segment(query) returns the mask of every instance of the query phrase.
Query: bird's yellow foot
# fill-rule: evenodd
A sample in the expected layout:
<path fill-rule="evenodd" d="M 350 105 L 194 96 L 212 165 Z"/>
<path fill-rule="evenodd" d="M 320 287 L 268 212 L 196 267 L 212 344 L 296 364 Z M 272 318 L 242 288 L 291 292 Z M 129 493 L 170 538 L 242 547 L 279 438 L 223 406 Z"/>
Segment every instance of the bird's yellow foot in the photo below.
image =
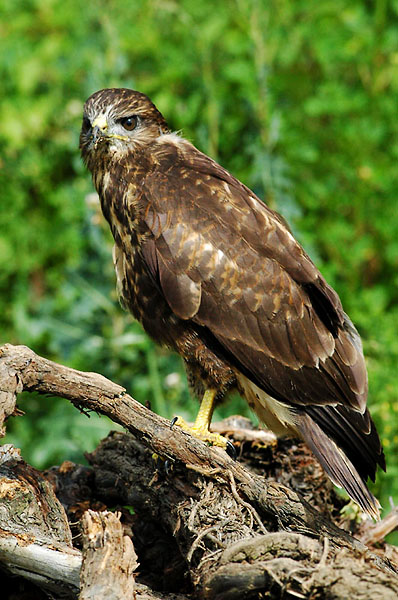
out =
<path fill-rule="evenodd" d="M 177 426 L 190 433 L 195 437 L 211 445 L 218 446 L 224 449 L 226 449 L 229 443 L 230 443 L 228 439 L 221 435 L 217 433 L 213 433 L 209 431 L 208 427 L 204 426 L 189 425 L 182 417 L 178 416 L 171 421 L 171 426 Z"/>
<path fill-rule="evenodd" d="M 172 420 L 171 427 L 175 425 L 190 433 L 195 437 L 210 445 L 218 446 L 226 450 L 231 457 L 236 458 L 236 453 L 233 444 L 225 437 L 217 433 L 210 432 L 209 428 L 214 408 L 214 401 L 217 394 L 217 390 L 206 390 L 202 400 L 200 408 L 197 417 L 193 426 L 188 425 L 183 418 L 178 416 Z"/>

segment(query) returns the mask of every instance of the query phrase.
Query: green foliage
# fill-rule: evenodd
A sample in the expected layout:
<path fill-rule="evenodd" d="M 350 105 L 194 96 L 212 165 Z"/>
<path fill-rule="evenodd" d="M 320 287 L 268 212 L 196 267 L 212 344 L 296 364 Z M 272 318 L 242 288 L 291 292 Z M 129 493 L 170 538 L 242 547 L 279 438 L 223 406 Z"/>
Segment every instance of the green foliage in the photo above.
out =
<path fill-rule="evenodd" d="M 398 55 L 398 2 L 392 1 L 296 0 L 237 0 L 233 2 L 181 0 L 120 0 L 87 2 L 51 0 L 3 0 L 0 10 L 0 76 L 2 83 L 0 131 L 1 156 L 0 245 L 0 342 L 25 343 L 41 354 L 81 369 L 99 371 L 125 386 L 135 396 L 169 418 L 178 411 L 189 417 L 193 413 L 179 359 L 157 348 L 118 306 L 115 295 L 110 236 L 93 203 L 91 182 L 81 163 L 77 150 L 82 103 L 97 88 L 115 86 L 130 86 L 147 93 L 176 128 L 239 177 L 289 220 L 294 231 L 339 295 L 363 337 L 370 378 L 370 405 L 387 450 L 388 474 L 379 476 L 375 490 L 386 507 L 390 495 L 398 502 L 397 454 L 398 444 L 397 394 L 398 252 L 396 191 Z M 65 457 L 81 459 L 82 453 L 108 425 L 103 418 L 98 426 L 62 401 L 39 402 L 31 398 L 22 403 L 28 415 L 9 424 L 10 438 L 21 444 L 26 457 L 40 467 Z M 219 409 L 224 415 L 245 407 L 235 402 Z"/>

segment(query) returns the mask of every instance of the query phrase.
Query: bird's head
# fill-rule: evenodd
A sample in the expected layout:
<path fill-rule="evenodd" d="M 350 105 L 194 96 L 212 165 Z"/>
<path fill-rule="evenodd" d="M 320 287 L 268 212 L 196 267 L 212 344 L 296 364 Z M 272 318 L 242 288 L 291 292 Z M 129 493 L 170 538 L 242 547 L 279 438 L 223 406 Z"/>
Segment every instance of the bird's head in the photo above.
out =
<path fill-rule="evenodd" d="M 80 135 L 80 147 L 83 160 L 92 171 L 99 159 L 105 159 L 112 156 L 122 158 L 125 154 L 153 141 L 161 134 L 169 131 L 166 121 L 161 114 L 147 96 L 139 92 L 124 88 L 112 88 L 101 90 L 90 96 L 84 106 L 82 127 Z"/>

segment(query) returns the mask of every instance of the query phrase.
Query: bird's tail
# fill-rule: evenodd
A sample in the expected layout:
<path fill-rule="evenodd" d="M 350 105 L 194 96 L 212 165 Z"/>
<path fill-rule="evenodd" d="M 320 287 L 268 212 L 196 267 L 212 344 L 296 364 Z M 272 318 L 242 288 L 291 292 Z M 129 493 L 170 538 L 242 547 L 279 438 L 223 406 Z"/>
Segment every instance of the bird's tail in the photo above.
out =
<path fill-rule="evenodd" d="M 368 488 L 365 481 L 360 475 L 357 470 L 341 448 L 340 449 L 337 445 L 308 414 L 301 415 L 297 423 L 297 428 L 302 437 L 319 461 L 334 484 L 338 487 L 344 488 L 351 499 L 355 501 L 361 508 L 366 513 L 376 520 L 380 520 L 380 504 Z"/>
<path fill-rule="evenodd" d="M 262 422 L 264 423 L 278 435 L 291 435 L 301 437 L 307 444 L 319 461 L 334 484 L 345 489 L 349 496 L 369 515 L 379 521 L 380 504 L 367 487 L 366 482 L 369 476 L 374 482 L 377 464 L 385 470 L 385 460 L 379 437 L 374 424 L 367 409 L 363 413 L 341 406 L 303 406 L 301 410 L 294 410 L 286 404 L 274 399 L 240 373 L 238 377 L 241 391 Z"/>

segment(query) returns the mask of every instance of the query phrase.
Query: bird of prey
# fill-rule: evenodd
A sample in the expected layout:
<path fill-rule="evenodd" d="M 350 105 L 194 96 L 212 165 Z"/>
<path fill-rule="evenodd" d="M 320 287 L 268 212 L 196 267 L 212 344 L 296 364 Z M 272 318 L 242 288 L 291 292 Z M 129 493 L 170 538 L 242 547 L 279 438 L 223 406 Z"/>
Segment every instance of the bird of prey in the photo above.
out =
<path fill-rule="evenodd" d="M 179 135 L 170 130 L 164 118 L 147 96 L 135 90 L 111 88 L 97 91 L 85 102 L 80 142 L 82 157 L 91 172 L 105 218 L 109 223 L 115 242 L 113 255 L 120 300 L 153 339 L 179 353 L 184 361 L 190 387 L 203 400 L 192 431 L 208 442 L 225 446 L 225 439 L 209 431 L 214 405 L 233 389 L 238 390 L 262 421 L 277 434 L 300 436 L 316 456 L 333 482 L 346 490 L 349 496 L 369 515 L 378 518 L 379 504 L 366 485 L 369 476 L 374 482 L 377 465 L 385 469 L 385 460 L 378 433 L 367 408 L 367 374 L 359 335 L 343 308 L 339 298 L 292 235 L 284 220 L 230 173 Z"/>

